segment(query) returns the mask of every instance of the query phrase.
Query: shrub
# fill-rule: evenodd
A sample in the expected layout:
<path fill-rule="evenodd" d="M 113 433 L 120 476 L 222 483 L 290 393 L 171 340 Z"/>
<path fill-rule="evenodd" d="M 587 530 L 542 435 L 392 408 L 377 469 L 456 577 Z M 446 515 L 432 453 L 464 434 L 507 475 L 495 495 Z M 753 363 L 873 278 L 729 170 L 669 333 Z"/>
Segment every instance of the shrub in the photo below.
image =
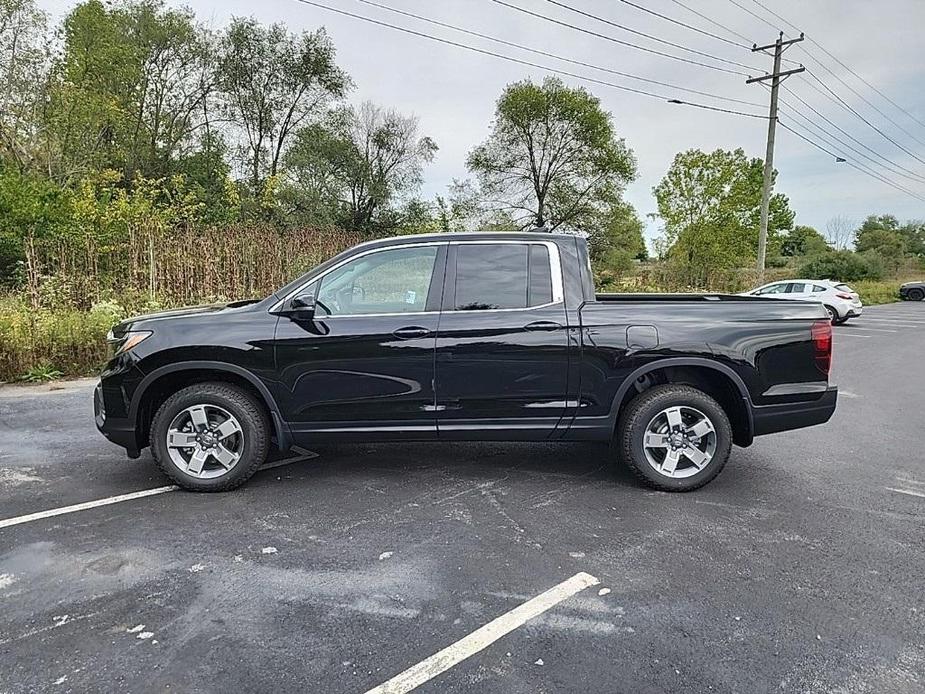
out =
<path fill-rule="evenodd" d="M 829 252 L 811 259 L 800 267 L 798 273 L 801 277 L 823 279 L 830 279 L 845 282 L 856 282 L 862 280 L 881 280 L 884 274 L 883 266 L 872 256 L 858 254 L 851 251 L 844 250 Z"/>
<path fill-rule="evenodd" d="M 12 381 L 31 374 L 38 380 L 52 372 L 57 372 L 54 377 L 86 375 L 96 372 L 105 361 L 107 353 L 106 334 L 121 316 L 117 307 L 109 304 L 97 305 L 89 311 L 66 307 L 32 310 L 22 298 L 0 299 L 0 381 Z"/>

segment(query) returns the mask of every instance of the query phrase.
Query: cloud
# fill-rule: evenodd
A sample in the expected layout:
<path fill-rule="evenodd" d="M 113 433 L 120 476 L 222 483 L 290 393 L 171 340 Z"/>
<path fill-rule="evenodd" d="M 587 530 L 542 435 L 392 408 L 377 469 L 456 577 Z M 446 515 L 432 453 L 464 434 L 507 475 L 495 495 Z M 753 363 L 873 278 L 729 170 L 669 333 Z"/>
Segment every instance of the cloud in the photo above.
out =
<path fill-rule="evenodd" d="M 325 26 L 335 41 L 339 62 L 357 83 L 351 100 L 367 99 L 419 116 L 423 131 L 435 139 L 441 150 L 426 171 L 425 195 L 443 193 L 453 178 L 465 178 L 465 153 L 488 134 L 496 98 L 507 83 L 526 78 L 541 80 L 547 73 L 347 18 L 292 0 L 271 0 L 257 4 L 240 0 L 186 0 L 200 19 L 221 27 L 231 16 L 252 15 L 264 22 L 284 22 L 293 32 Z M 925 22 L 925 1 L 899 0 L 883 3 L 854 0 L 774 0 L 773 9 L 813 37 L 862 76 L 925 121 L 925 67 L 921 58 L 920 28 Z M 758 85 L 746 86 L 743 78 L 650 55 L 520 14 L 487 0 L 379 0 L 384 4 L 575 59 L 646 77 L 765 104 L 768 93 Z M 679 150 L 743 147 L 750 156 L 764 157 L 766 121 L 702 111 L 563 77 L 566 82 L 586 86 L 613 115 L 618 132 L 637 154 L 640 178 L 628 188 L 627 199 L 643 214 L 656 210 L 652 191 Z M 778 189 L 789 196 L 799 222 L 823 228 L 827 219 L 837 215 L 859 218 L 874 212 L 892 212 L 902 218 L 925 217 L 925 205 L 829 157 L 785 131 L 779 131 L 775 163 L 779 171 Z M 771 65 L 770 57 L 740 49 L 676 26 L 621 3 L 590 0 L 566 0 L 570 5 L 668 40 L 767 70 Z M 819 65 L 820 57 L 858 91 L 925 143 L 925 127 L 914 123 L 836 65 L 808 41 L 789 50 L 787 57 L 803 62 L 861 112 L 925 159 L 925 149 L 868 107 Z M 354 0 L 318 0 L 341 9 L 539 63 L 672 96 L 721 103 L 531 55 L 375 9 Z M 900 164 L 925 175 L 925 166 L 909 157 L 813 89 L 813 78 L 798 74 L 785 84 L 854 136 Z M 776 37 L 773 29 L 726 0 L 696 0 L 697 10 L 756 41 L 769 43 Z M 515 4 L 618 38 L 684 54 L 538 0 L 509 0 Z M 646 0 L 647 7 L 717 33 L 724 32 L 668 0 Z M 72 2 L 48 0 L 40 4 L 60 15 Z M 722 105 L 763 113 L 767 106 Z M 742 0 L 752 11 L 763 12 L 752 0 Z M 916 188 L 925 196 L 925 183 Z"/>

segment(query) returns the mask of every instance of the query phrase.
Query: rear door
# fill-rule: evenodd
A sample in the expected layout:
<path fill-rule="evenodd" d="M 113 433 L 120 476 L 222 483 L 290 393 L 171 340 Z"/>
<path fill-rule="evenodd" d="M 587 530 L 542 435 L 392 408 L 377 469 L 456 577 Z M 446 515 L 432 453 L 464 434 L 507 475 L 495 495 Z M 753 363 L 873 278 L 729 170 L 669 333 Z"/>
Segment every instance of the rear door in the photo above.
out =
<path fill-rule="evenodd" d="M 559 250 L 554 242 L 508 241 L 469 241 L 450 244 L 442 309 L 436 344 L 436 398 L 440 438 L 544 439 L 552 433 L 564 411 L 568 382 L 569 345 Z"/>

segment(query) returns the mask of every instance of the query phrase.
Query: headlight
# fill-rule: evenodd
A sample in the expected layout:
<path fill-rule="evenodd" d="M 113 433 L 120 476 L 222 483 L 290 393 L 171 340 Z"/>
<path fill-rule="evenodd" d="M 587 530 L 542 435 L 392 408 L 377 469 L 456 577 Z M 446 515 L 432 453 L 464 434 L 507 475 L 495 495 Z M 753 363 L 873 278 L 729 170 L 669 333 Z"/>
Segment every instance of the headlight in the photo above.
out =
<path fill-rule="evenodd" d="M 111 331 L 106 337 L 113 357 L 128 352 L 153 334 L 152 331 L 128 331 L 118 338 L 114 337 Z"/>

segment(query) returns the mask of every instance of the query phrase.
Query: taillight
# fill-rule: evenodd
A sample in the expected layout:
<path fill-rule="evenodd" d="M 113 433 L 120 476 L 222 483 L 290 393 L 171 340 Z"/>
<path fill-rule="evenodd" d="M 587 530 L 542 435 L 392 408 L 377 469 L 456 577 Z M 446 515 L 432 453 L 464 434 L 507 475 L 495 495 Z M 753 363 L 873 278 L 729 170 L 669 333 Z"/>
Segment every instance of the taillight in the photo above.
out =
<path fill-rule="evenodd" d="M 831 322 L 827 320 L 821 320 L 814 322 L 811 332 L 814 349 L 816 367 L 823 373 L 828 375 L 830 371 L 832 359 L 832 329 Z"/>
<path fill-rule="evenodd" d="M 852 300 L 855 298 L 853 295 L 841 292 L 837 292 L 836 295 L 839 298 L 847 300 Z"/>

